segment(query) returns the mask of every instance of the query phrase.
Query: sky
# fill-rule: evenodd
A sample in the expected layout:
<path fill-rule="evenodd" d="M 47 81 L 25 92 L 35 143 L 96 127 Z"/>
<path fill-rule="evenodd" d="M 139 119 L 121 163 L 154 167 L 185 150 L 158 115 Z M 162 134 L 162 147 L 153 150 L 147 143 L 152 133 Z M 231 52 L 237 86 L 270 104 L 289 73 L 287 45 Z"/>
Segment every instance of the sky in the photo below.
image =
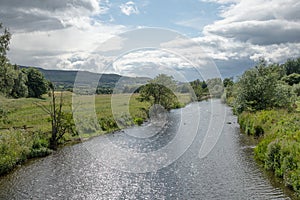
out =
<path fill-rule="evenodd" d="M 153 77 L 160 73 L 166 73 L 175 77 L 191 80 L 199 76 L 206 77 L 216 76 L 227 77 L 240 75 L 244 70 L 255 65 L 260 58 L 264 58 L 269 62 L 282 63 L 289 58 L 299 58 L 300 46 L 300 2 L 296 0 L 156 0 L 24 0 L 0 0 L 0 21 L 8 28 L 12 35 L 8 57 L 12 63 L 21 65 L 41 67 L 46 69 L 83 70 L 104 73 L 117 73 L 123 75 Z"/>

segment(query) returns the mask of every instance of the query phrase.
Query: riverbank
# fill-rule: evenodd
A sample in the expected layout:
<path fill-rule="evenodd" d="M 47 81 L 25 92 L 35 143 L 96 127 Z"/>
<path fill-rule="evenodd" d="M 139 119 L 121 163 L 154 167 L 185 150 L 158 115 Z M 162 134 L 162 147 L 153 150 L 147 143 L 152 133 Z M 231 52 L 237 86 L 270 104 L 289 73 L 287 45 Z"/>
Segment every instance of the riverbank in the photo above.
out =
<path fill-rule="evenodd" d="M 254 149 L 256 159 L 259 160 L 266 170 L 274 172 L 276 176 L 282 178 L 285 185 L 291 188 L 300 196 L 300 119 L 300 112 L 296 111 L 293 112 L 285 110 L 266 110 L 253 113 L 248 112 L 244 112 L 238 116 L 238 121 L 243 132 L 247 134 L 257 137 L 260 142 Z"/>
<path fill-rule="evenodd" d="M 37 104 L 46 106 L 50 106 L 50 98 L 44 95 L 44 99 L 20 98 L 22 99 L 8 99 L 0 96 L 1 103 L 0 134 L 0 175 L 7 173 L 27 160 L 32 158 L 48 156 L 52 151 L 49 147 L 49 142 L 51 126 L 49 121 L 49 117 Z M 100 126 L 96 127 L 86 121 L 79 127 L 84 134 L 73 136 L 67 133 L 59 142 L 61 146 L 77 143 L 99 135 L 113 132 L 121 129 L 120 125 L 124 123 L 124 127 L 135 125 L 139 125 L 148 118 L 149 103 L 145 102 L 139 102 L 137 93 L 129 97 L 130 101 L 127 101 L 129 94 L 121 94 L 116 98 L 118 102 L 114 102 L 117 109 L 117 113 L 112 114 L 111 95 L 95 95 L 95 104 L 97 119 Z M 63 107 L 65 112 L 72 112 L 72 92 L 63 92 Z M 190 101 L 190 96 L 186 94 L 178 94 L 179 100 L 183 105 Z M 85 100 L 83 95 L 82 100 L 82 107 L 90 105 L 84 105 Z M 125 114 L 129 106 L 130 117 Z"/>

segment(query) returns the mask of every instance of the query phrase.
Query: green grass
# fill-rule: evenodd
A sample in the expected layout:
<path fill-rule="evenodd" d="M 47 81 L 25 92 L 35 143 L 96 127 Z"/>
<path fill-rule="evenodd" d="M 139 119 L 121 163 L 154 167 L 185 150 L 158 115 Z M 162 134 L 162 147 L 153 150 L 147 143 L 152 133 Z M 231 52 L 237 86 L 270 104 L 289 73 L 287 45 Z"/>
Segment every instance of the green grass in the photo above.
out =
<path fill-rule="evenodd" d="M 249 135 L 261 136 L 259 144 L 255 149 L 255 157 L 262 162 L 265 168 L 274 172 L 276 176 L 283 178 L 286 185 L 294 189 L 300 197 L 300 117 L 299 106 L 294 111 L 280 110 L 271 110 L 259 111 L 254 113 L 244 112 L 239 115 L 239 122 L 242 130 Z M 299 105 L 298 101 L 296 105 Z"/>

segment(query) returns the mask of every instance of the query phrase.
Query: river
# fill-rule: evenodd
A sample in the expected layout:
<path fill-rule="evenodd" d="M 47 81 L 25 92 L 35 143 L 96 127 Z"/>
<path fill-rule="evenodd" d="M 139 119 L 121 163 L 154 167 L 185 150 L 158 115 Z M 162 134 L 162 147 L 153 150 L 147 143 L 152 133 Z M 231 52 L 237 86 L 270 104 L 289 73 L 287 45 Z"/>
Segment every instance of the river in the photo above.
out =
<path fill-rule="evenodd" d="M 63 148 L 47 157 L 33 160 L 16 169 L 11 173 L 0 178 L 0 199 L 149 199 L 292 199 L 291 193 L 286 188 L 282 187 L 258 166 L 253 157 L 253 149 L 255 142 L 251 138 L 240 133 L 236 117 L 232 114 L 231 109 L 217 100 L 211 100 L 191 104 L 182 109 L 172 110 L 169 114 L 161 115 L 161 120 L 146 124 L 140 127 L 132 127 L 116 133 L 100 136 L 84 142 Z"/>

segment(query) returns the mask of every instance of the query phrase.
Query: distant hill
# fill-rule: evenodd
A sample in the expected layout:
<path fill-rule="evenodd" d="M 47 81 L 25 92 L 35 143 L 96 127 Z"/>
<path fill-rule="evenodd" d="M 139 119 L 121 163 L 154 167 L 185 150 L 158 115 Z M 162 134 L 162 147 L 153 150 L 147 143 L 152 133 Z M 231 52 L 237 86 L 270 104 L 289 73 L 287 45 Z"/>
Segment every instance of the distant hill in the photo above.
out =
<path fill-rule="evenodd" d="M 146 83 L 151 78 L 143 77 L 131 77 L 123 76 L 115 74 L 103 74 L 95 73 L 84 71 L 80 71 L 72 70 L 74 71 L 58 70 L 52 70 L 44 69 L 36 67 L 38 70 L 42 72 L 47 80 L 49 80 L 61 89 L 66 89 L 73 88 L 76 77 L 77 77 L 76 83 L 87 85 L 95 84 L 95 81 L 99 82 L 97 83 L 98 87 L 105 88 L 114 88 L 117 82 L 122 81 L 123 86 L 130 85 L 141 85 Z M 21 68 L 27 68 L 29 67 L 23 66 L 18 66 Z M 80 76 L 76 75 L 80 74 Z"/>

